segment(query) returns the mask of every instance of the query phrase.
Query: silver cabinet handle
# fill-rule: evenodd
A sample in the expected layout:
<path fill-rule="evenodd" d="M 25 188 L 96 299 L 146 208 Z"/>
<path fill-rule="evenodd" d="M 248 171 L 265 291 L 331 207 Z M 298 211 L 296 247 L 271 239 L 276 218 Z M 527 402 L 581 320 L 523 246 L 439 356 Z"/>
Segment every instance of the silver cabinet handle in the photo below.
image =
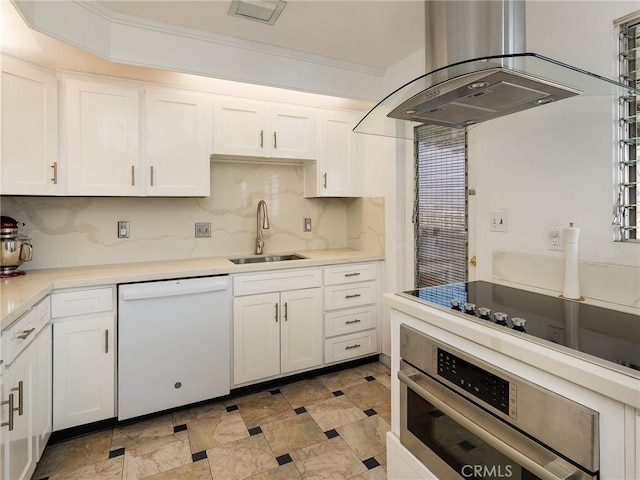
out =
<path fill-rule="evenodd" d="M 279 305 L 277 302 L 275 305 L 275 321 L 278 322 L 278 319 Z"/>
<path fill-rule="evenodd" d="M 349 277 L 358 276 L 360 275 L 360 272 L 351 272 L 353 273 L 348 273 L 344 274 L 345 277 Z"/>
<path fill-rule="evenodd" d="M 133 164 L 131 167 L 131 185 L 134 186 L 135 186 L 135 167 Z"/>
<path fill-rule="evenodd" d="M 154 186 L 154 168 L 152 165 L 150 168 L 150 186 Z"/>
<path fill-rule="evenodd" d="M 323 188 L 327 189 L 327 174 L 326 171 L 323 175 Z"/>
<path fill-rule="evenodd" d="M 362 345 L 358 344 L 353 344 L 355 345 L 347 346 L 346 345 L 345 350 L 353 349 L 354 348 L 358 348 Z"/>
<path fill-rule="evenodd" d="M 25 330 L 20 334 L 15 337 L 19 339 L 22 340 L 26 339 L 29 335 L 35 331 L 35 328 L 31 328 L 26 330 Z"/>
<path fill-rule="evenodd" d="M 53 170 L 53 176 L 51 179 L 54 185 L 58 183 L 58 163 L 56 162 L 52 162 L 54 163 L 50 166 Z"/>
<path fill-rule="evenodd" d="M 109 352 L 109 331 L 107 328 L 105 331 L 105 354 L 108 354 Z"/>
<path fill-rule="evenodd" d="M 347 325 L 361 322 L 361 319 L 356 319 L 352 320 L 349 320 L 345 321 L 345 325 L 346 323 Z"/>
<path fill-rule="evenodd" d="M 285 321 L 288 321 L 288 302 L 285 302 L 284 307 L 284 317 Z"/>
<path fill-rule="evenodd" d="M 0 406 L 8 405 L 8 421 L 6 422 L 0 423 L 0 427 L 9 426 L 9 431 L 13 431 L 14 427 L 14 395 L 9 393 L 9 400 L 0 402 Z"/>
<path fill-rule="evenodd" d="M 361 294 L 347 294 L 349 295 L 345 295 L 345 298 L 349 299 L 350 298 L 356 298 L 361 296 Z"/>
<path fill-rule="evenodd" d="M 273 138 L 273 145 L 274 149 L 277 149 L 277 132 L 274 131 Z"/>
<path fill-rule="evenodd" d="M 264 132 L 262 129 L 260 132 L 260 148 L 263 148 L 264 146 Z"/>
<path fill-rule="evenodd" d="M 24 388 L 23 381 L 19 381 L 18 383 L 18 387 L 15 387 L 10 390 L 13 391 L 17 391 L 18 393 L 18 408 L 13 408 L 13 411 L 18 411 L 18 416 L 22 416 L 24 412 Z"/>

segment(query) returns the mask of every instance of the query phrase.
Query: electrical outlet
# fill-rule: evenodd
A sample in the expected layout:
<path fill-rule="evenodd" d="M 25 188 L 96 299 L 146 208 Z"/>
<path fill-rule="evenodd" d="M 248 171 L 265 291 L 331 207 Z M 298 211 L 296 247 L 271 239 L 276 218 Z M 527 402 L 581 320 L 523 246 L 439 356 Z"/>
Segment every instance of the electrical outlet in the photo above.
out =
<path fill-rule="evenodd" d="M 563 251 L 563 227 L 554 225 L 548 227 L 547 244 L 547 249 L 554 250 Z"/>
<path fill-rule="evenodd" d="M 562 345 L 564 344 L 564 339 L 563 330 L 565 330 L 561 327 L 557 327 L 549 325 L 548 328 L 548 339 L 552 342 Z"/>
<path fill-rule="evenodd" d="M 306 217 L 304 218 L 303 227 L 303 231 L 306 232 L 311 232 L 312 230 L 311 218 Z"/>
<path fill-rule="evenodd" d="M 118 238 L 129 238 L 130 236 L 130 222 L 128 221 L 118 221 Z"/>
<path fill-rule="evenodd" d="M 492 211 L 490 214 L 490 231 L 497 232 L 508 232 L 508 211 Z"/>
<path fill-rule="evenodd" d="M 195 223 L 195 237 L 198 238 L 207 238 L 211 237 L 211 223 Z"/>

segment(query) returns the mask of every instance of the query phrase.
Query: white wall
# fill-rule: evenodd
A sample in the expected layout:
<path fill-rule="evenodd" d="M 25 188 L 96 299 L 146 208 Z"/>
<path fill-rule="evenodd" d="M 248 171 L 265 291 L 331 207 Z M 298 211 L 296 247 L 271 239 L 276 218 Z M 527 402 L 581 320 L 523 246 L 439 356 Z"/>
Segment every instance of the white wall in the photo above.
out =
<path fill-rule="evenodd" d="M 478 278 L 511 280 L 553 290 L 562 290 L 563 253 L 547 250 L 547 226 L 573 223 L 581 229 L 579 255 L 584 295 L 640 307 L 640 243 L 613 243 L 612 214 L 615 140 L 614 101 L 611 97 L 586 97 L 582 96 L 495 120 L 472 128 L 469 133 L 469 154 L 475 173 L 470 186 L 477 190 L 476 247 Z M 527 49 L 608 77 L 613 77 L 617 47 L 612 21 L 640 8 L 638 1 L 572 1 L 560 2 L 532 1 L 527 3 Z M 489 232 L 489 215 L 492 210 L 508 210 L 509 231 L 505 233 Z"/>

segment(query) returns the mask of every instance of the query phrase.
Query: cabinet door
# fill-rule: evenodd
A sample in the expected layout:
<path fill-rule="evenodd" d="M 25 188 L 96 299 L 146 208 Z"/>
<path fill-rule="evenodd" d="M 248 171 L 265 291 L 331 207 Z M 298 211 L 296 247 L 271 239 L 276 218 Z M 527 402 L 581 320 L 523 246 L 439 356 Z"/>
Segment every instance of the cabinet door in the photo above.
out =
<path fill-rule="evenodd" d="M 282 317 L 281 334 L 281 372 L 286 373 L 318 366 L 322 363 L 323 348 L 321 288 L 281 292 Z"/>
<path fill-rule="evenodd" d="M 146 194 L 152 196 L 208 196 L 210 192 L 209 149 L 207 138 L 206 100 L 203 94 L 159 90 L 145 92 L 146 130 L 145 142 L 147 177 Z"/>
<path fill-rule="evenodd" d="M 315 111 L 311 109 L 281 106 L 270 106 L 269 111 L 269 144 L 272 157 L 315 160 L 317 155 L 316 148 L 317 140 Z"/>
<path fill-rule="evenodd" d="M 5 478 L 12 480 L 30 479 L 36 465 L 33 436 L 33 396 L 35 348 L 33 344 L 23 350 L 9 367 L 5 371 L 3 399 L 8 399 L 9 395 L 13 395 L 13 431 L 3 426 L 4 460 Z M 3 405 L 2 412 L 2 422 L 7 422 L 8 418 L 10 405 Z"/>
<path fill-rule="evenodd" d="M 139 166 L 140 162 L 139 156 L 138 93 L 137 89 L 93 81 L 67 79 L 65 84 L 66 88 L 66 136 L 68 191 L 70 195 L 111 196 L 139 195 L 142 178 Z"/>
<path fill-rule="evenodd" d="M 113 314 L 99 315 L 55 322 L 53 328 L 54 343 L 53 360 L 54 367 L 53 382 L 53 431 L 115 417 L 115 381 L 114 328 L 115 324 Z"/>
<path fill-rule="evenodd" d="M 360 195 L 356 134 L 352 130 L 356 123 L 356 116 L 348 112 L 321 110 L 318 114 L 318 162 L 306 164 L 304 173 L 305 177 L 304 192 L 304 197 L 351 197 Z"/>
<path fill-rule="evenodd" d="M 43 452 L 52 430 L 52 325 L 47 325 L 43 331 L 39 334 L 34 343 L 36 352 L 35 365 L 34 408 L 34 420 L 35 456 L 36 460 L 39 460 Z"/>
<path fill-rule="evenodd" d="M 279 374 L 280 370 L 280 297 L 278 293 L 271 293 L 267 294 L 255 295 L 234 298 L 233 325 L 234 347 L 234 384 L 238 385 L 246 382 Z"/>
<path fill-rule="evenodd" d="M 4 56 L 2 60 L 1 157 L 2 194 L 47 195 L 58 195 L 57 154 L 57 86 L 55 73 Z"/>
<path fill-rule="evenodd" d="M 214 100 L 213 135 L 213 153 L 217 155 L 223 155 L 257 157 L 265 157 L 269 155 L 267 124 L 267 110 L 265 104 L 230 100 Z"/>

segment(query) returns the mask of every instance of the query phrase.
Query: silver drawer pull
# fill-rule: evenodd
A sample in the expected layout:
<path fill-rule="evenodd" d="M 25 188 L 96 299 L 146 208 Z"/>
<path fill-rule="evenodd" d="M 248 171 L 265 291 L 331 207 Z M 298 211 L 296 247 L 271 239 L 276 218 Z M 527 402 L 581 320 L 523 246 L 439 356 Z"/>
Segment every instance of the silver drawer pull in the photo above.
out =
<path fill-rule="evenodd" d="M 108 354 L 109 352 L 109 331 L 107 328 L 105 331 L 105 354 Z"/>
<path fill-rule="evenodd" d="M 346 295 L 345 298 L 349 299 L 350 298 L 356 298 L 361 296 L 361 294 L 348 294 L 350 295 Z"/>
<path fill-rule="evenodd" d="M 0 402 L 0 406 L 8 405 L 8 422 L 0 423 L 0 427 L 9 426 L 9 431 L 13 431 L 14 427 L 14 395 L 9 393 L 9 400 Z"/>
<path fill-rule="evenodd" d="M 275 320 L 276 324 L 278 322 L 279 310 L 279 304 L 277 303 L 275 303 Z"/>
<path fill-rule="evenodd" d="M 359 276 L 360 274 L 360 272 L 351 272 L 353 273 L 347 273 L 343 275 L 346 277 Z"/>
<path fill-rule="evenodd" d="M 345 321 L 345 324 L 352 324 L 361 322 L 361 320 L 359 319 L 355 319 L 353 320 L 349 320 Z"/>
<path fill-rule="evenodd" d="M 264 146 L 264 132 L 262 129 L 260 132 L 260 148 L 263 148 Z"/>
<path fill-rule="evenodd" d="M 24 386 L 23 381 L 19 381 L 18 383 L 18 387 L 15 387 L 10 390 L 13 391 L 17 391 L 18 393 L 18 406 L 17 408 L 13 408 L 13 411 L 18 411 L 18 416 L 22 416 L 24 412 Z"/>
<path fill-rule="evenodd" d="M 358 348 L 362 345 L 358 344 L 353 344 L 355 345 L 347 346 L 346 345 L 345 350 L 353 349 L 354 348 Z"/>
<path fill-rule="evenodd" d="M 31 329 L 24 330 L 21 334 L 17 335 L 16 338 L 23 340 L 27 338 L 29 335 L 35 331 L 35 328 L 31 328 Z"/>

